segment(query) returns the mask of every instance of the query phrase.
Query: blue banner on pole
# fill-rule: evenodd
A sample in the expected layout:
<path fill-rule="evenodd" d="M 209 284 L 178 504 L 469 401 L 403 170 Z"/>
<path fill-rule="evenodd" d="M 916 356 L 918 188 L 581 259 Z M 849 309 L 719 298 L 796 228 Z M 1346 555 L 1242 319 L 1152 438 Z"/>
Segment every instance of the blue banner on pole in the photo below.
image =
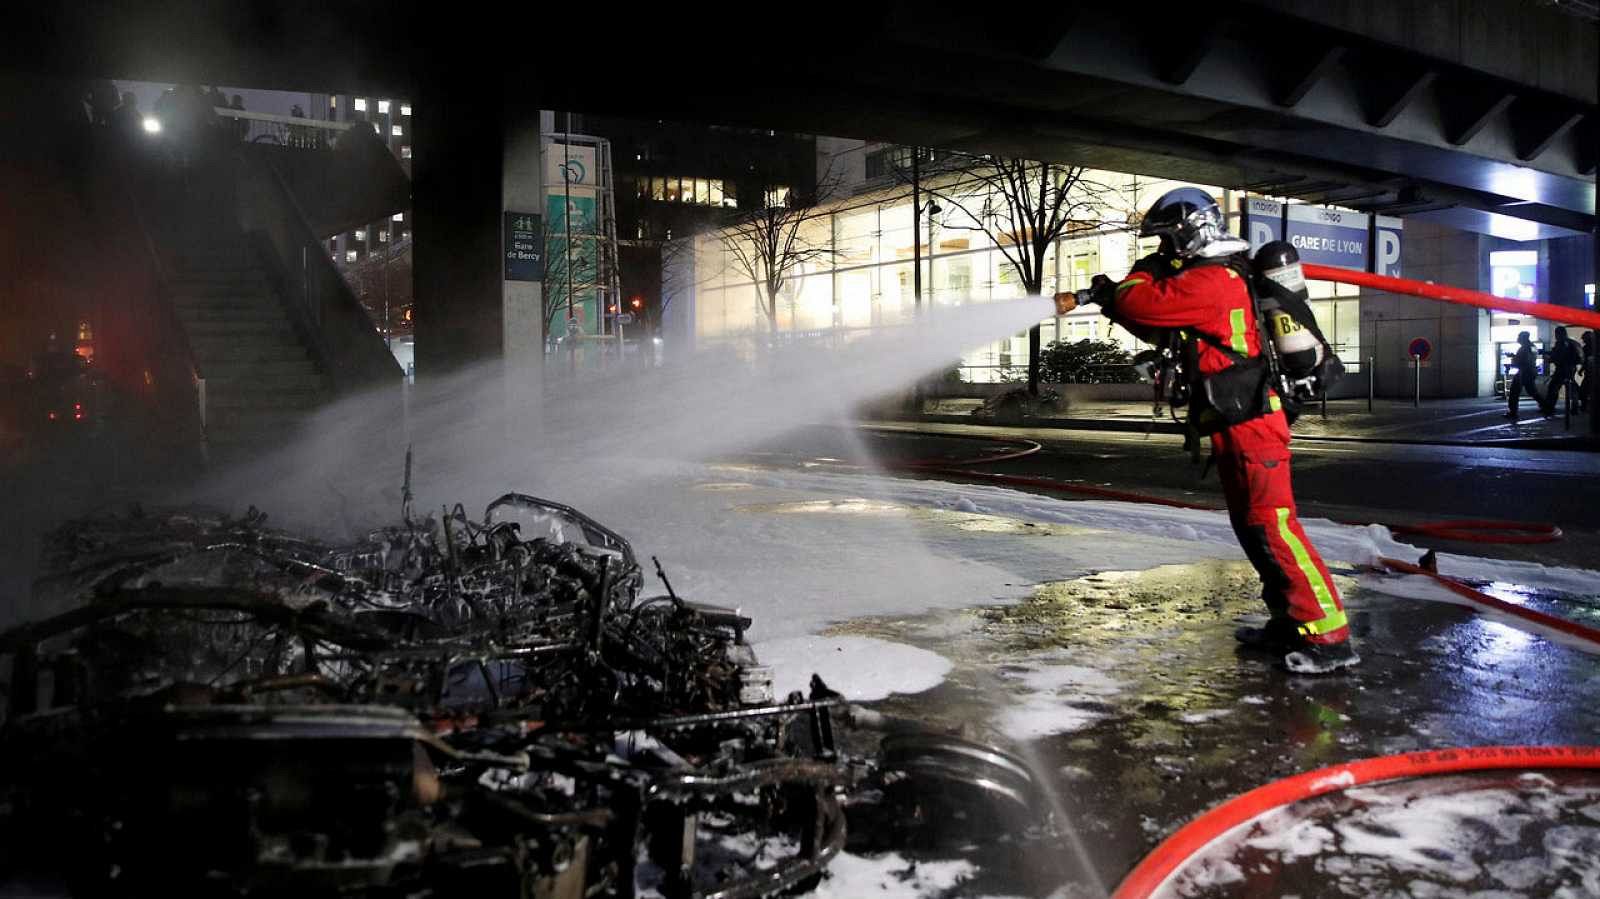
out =
<path fill-rule="evenodd" d="M 1243 237 L 1248 241 L 1252 255 L 1262 246 L 1270 242 L 1283 239 L 1283 204 L 1262 199 L 1249 198 L 1242 200 L 1243 224 Z"/>
<path fill-rule="evenodd" d="M 1306 262 L 1367 271 L 1369 218 L 1366 214 L 1305 205 L 1290 205 L 1287 211 L 1287 229 L 1289 242 L 1296 248 L 1302 262 Z"/>
<path fill-rule="evenodd" d="M 1379 215 L 1374 218 L 1375 228 L 1375 241 L 1373 261 L 1373 269 L 1375 273 L 1393 277 L 1401 277 L 1402 229 L 1402 219 Z"/>

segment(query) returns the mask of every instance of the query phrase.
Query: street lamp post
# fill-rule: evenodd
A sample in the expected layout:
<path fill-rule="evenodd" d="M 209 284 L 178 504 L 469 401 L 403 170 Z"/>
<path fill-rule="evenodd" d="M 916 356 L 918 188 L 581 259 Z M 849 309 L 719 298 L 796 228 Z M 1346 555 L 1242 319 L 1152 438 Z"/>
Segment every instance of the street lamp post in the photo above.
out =
<path fill-rule="evenodd" d="M 921 199 L 920 176 L 920 147 L 911 147 L 911 173 L 913 210 L 913 283 L 914 317 L 920 317 L 922 313 L 922 233 L 921 222 L 924 211 L 929 215 L 931 236 L 931 217 L 941 211 L 936 202 L 930 199 L 925 207 Z M 912 397 L 913 411 L 921 413 L 924 399 L 923 383 L 919 378 L 914 387 Z"/>

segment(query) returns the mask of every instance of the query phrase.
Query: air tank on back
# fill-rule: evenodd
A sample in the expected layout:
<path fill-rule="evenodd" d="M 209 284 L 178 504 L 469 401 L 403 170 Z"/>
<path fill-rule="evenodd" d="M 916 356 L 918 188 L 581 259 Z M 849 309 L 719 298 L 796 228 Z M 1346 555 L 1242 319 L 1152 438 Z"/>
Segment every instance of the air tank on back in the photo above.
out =
<path fill-rule="evenodd" d="M 1311 326 L 1309 296 L 1297 251 L 1287 241 L 1272 241 L 1262 246 L 1254 256 L 1253 264 L 1256 274 L 1258 302 L 1279 357 L 1282 369 L 1292 380 L 1310 375 L 1321 360 L 1324 352 L 1323 344 Z"/>

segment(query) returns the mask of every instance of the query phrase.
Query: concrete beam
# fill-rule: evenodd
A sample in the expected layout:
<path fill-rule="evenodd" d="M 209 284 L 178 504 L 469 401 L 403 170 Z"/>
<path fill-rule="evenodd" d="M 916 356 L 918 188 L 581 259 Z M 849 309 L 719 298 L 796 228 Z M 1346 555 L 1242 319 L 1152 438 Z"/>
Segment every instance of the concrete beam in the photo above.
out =
<path fill-rule="evenodd" d="M 1273 67 L 1277 74 L 1272 90 L 1272 101 L 1282 107 L 1295 107 L 1339 61 L 1345 54 L 1347 48 L 1338 44 L 1328 44 L 1318 47 L 1295 47 L 1299 52 L 1283 55 Z"/>
<path fill-rule="evenodd" d="M 1442 120 L 1444 138 L 1450 145 L 1460 147 L 1473 139 L 1494 117 L 1507 109 L 1518 96 L 1506 88 L 1493 85 L 1452 80 L 1435 82 L 1435 88 Z"/>
<path fill-rule="evenodd" d="M 1367 77 L 1358 79 L 1358 90 L 1365 120 L 1372 127 L 1383 128 L 1392 123 L 1438 76 L 1436 69 L 1423 65 L 1415 65 L 1401 71 L 1369 70 Z"/>
<path fill-rule="evenodd" d="M 1584 118 L 1584 112 L 1573 107 L 1534 101 L 1524 98 L 1512 105 L 1509 111 L 1517 159 L 1531 161 L 1543 153 L 1557 140 L 1568 132 Z"/>

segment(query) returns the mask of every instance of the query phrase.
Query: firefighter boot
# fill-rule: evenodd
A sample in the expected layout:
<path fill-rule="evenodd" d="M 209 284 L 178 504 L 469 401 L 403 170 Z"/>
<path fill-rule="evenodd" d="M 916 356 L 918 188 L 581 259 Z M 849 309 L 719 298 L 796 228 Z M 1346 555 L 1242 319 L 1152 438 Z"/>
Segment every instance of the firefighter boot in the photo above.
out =
<path fill-rule="evenodd" d="M 1349 639 L 1335 643 L 1317 643 L 1303 642 L 1283 656 L 1283 665 L 1289 672 L 1300 674 L 1327 674 L 1359 664 L 1360 657 L 1354 650 Z"/>

